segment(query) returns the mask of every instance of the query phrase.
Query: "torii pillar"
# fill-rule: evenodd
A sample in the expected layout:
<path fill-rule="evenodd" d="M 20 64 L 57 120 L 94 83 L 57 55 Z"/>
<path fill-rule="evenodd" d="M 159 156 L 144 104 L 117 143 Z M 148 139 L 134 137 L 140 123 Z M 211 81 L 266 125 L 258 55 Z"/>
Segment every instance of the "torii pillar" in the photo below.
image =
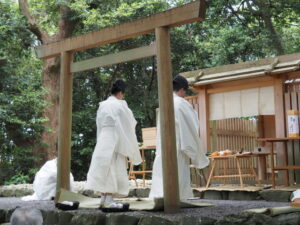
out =
<path fill-rule="evenodd" d="M 164 208 L 166 213 L 171 213 L 179 211 L 179 190 L 178 175 L 177 154 L 176 145 L 175 122 L 174 111 L 173 96 L 172 73 L 170 42 L 169 28 L 165 27 L 158 27 L 155 31 L 157 50 L 157 59 L 158 81 L 158 88 L 160 116 L 160 128 L 162 155 L 163 177 L 164 201 Z"/>

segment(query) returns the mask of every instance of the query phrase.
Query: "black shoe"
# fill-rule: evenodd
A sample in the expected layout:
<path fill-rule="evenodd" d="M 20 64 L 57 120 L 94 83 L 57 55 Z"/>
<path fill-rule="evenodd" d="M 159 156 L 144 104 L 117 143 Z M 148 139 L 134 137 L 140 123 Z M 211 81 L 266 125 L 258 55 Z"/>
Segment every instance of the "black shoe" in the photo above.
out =
<path fill-rule="evenodd" d="M 56 206 L 57 208 L 65 211 L 68 210 L 74 210 L 78 209 L 79 205 L 79 202 L 77 201 L 66 201 L 59 203 L 59 202 L 55 204 L 55 208 Z"/>
<path fill-rule="evenodd" d="M 128 203 L 116 203 L 118 204 L 122 204 L 122 205 L 121 209 L 120 207 L 112 207 L 104 206 L 107 204 L 103 204 L 101 207 L 100 205 L 100 209 L 104 212 L 125 212 L 129 211 L 129 208 L 130 204 Z"/>

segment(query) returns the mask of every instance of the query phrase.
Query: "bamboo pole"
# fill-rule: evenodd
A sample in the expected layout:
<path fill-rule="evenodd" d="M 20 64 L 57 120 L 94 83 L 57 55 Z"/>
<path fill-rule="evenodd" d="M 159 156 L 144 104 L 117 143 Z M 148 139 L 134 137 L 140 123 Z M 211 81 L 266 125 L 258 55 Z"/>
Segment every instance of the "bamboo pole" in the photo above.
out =
<path fill-rule="evenodd" d="M 172 86 L 172 71 L 170 51 L 170 41 L 169 28 L 165 27 L 160 27 L 155 29 L 157 48 L 157 59 L 158 81 L 159 106 L 160 110 L 160 128 L 161 140 L 162 154 L 163 176 L 164 202 L 164 211 L 167 213 L 174 213 L 178 212 L 180 207 L 179 202 L 178 168 L 177 161 L 176 141 L 175 128 L 174 110 Z"/>
<path fill-rule="evenodd" d="M 59 196 L 60 189 L 62 188 L 70 190 L 70 172 L 71 150 L 71 136 L 72 114 L 72 93 L 73 79 L 72 74 L 70 71 L 70 67 L 72 59 L 72 53 L 68 52 L 61 52 L 61 61 L 60 84 L 60 100 L 59 123 L 58 148 L 57 173 L 57 177 L 56 196 L 55 200 L 57 201 Z"/>

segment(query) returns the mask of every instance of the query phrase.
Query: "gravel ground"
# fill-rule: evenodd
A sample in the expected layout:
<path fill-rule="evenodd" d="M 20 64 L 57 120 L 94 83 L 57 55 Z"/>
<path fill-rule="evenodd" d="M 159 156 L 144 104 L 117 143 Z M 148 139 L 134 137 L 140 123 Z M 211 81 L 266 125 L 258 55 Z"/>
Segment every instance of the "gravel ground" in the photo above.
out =
<path fill-rule="evenodd" d="M 214 204 L 216 206 L 209 207 L 197 208 L 181 209 L 180 213 L 172 215 L 168 215 L 162 212 L 151 212 L 141 211 L 129 212 L 125 214 L 132 215 L 155 215 L 173 216 L 177 217 L 185 215 L 186 216 L 190 215 L 191 216 L 208 217 L 212 218 L 219 219 L 228 214 L 237 214 L 247 209 L 261 208 L 272 207 L 286 206 L 290 203 L 284 202 L 278 202 L 256 201 L 242 201 L 220 200 L 191 200 L 193 201 L 202 202 L 206 202 Z M 28 207 L 32 207 L 45 210 L 56 210 L 52 201 L 23 201 L 19 198 L 0 198 L 0 209 L 4 209 L 6 210 L 15 208 L 17 206 Z M 96 210 L 78 210 L 76 211 L 84 213 L 87 212 L 94 211 Z M 99 213 L 103 213 L 100 210 Z"/>

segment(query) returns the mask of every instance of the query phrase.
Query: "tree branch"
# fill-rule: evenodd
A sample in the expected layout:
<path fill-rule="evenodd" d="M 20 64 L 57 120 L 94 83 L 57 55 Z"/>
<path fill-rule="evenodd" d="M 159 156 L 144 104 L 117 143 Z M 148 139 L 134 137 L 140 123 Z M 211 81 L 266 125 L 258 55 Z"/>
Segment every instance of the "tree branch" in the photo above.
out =
<path fill-rule="evenodd" d="M 250 13 L 251 13 L 255 16 L 261 16 L 261 12 L 259 11 L 254 10 L 252 7 L 251 3 L 247 0 L 245 2 L 247 6 L 248 10 L 249 8 Z"/>
<path fill-rule="evenodd" d="M 248 28 L 248 26 L 240 17 L 237 12 L 237 10 L 236 12 L 230 3 L 227 4 L 229 5 L 227 5 L 232 14 L 236 17 L 239 22 L 240 20 L 240 23 L 244 26 Z"/>
<path fill-rule="evenodd" d="M 269 5 L 268 5 L 263 1 L 265 0 L 255 0 L 254 2 L 257 4 L 260 10 L 262 19 L 263 19 L 265 26 L 266 29 L 268 30 L 270 39 L 272 44 L 273 44 L 274 49 L 276 50 L 279 55 L 283 55 L 285 52 L 282 42 L 280 39 L 280 37 L 276 31 L 272 21 L 272 17 L 271 13 L 269 9 Z"/>
<path fill-rule="evenodd" d="M 32 15 L 29 10 L 29 6 L 27 0 L 19 0 L 19 6 L 21 10 L 21 11 L 26 18 L 28 23 L 29 28 L 37 37 L 42 43 L 47 43 L 48 38 L 49 40 L 49 35 L 41 29 L 38 25 L 36 20 Z"/>

